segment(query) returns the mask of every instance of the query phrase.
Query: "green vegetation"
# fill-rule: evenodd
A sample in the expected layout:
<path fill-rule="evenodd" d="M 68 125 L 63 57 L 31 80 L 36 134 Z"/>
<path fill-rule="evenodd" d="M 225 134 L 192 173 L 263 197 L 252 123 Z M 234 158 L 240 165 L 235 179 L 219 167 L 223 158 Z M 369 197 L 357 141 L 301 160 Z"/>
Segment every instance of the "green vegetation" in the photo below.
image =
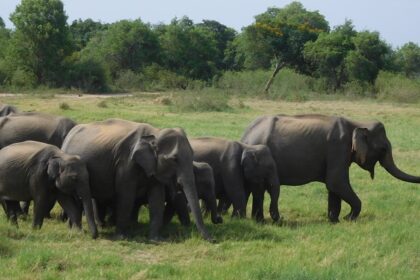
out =
<path fill-rule="evenodd" d="M 232 220 L 228 215 L 224 216 L 225 223 L 221 225 L 212 225 L 208 216 L 205 221 L 218 243 L 210 244 L 202 240 L 194 227 L 182 228 L 176 219 L 163 233 L 169 239 L 161 244 L 147 243 L 148 219 L 147 209 L 141 209 L 140 225 L 132 230 L 133 237 L 129 240 L 119 241 L 112 240 L 112 229 L 100 230 L 99 240 L 92 240 L 87 232 L 82 233 L 72 230 L 56 219 L 60 210 L 55 208 L 53 220 L 45 220 L 42 230 L 31 230 L 32 214 L 24 221 L 20 221 L 18 229 L 7 223 L 4 214 L 0 213 L 0 268 L 2 278 L 11 279 L 102 278 L 135 279 L 418 279 L 420 274 L 419 237 L 420 226 L 418 222 L 420 193 L 417 185 L 405 183 L 393 178 L 378 165 L 374 182 L 368 173 L 353 165 L 351 169 L 351 183 L 363 202 L 361 217 L 357 222 L 342 222 L 336 225 L 329 224 L 326 214 L 327 202 L 327 192 L 323 184 L 315 183 L 300 187 L 282 187 L 280 210 L 284 218 L 283 225 L 272 225 L 268 212 L 268 196 L 265 202 L 266 225 L 257 224 L 249 218 L 245 220 Z M 257 116 L 265 114 L 284 113 L 288 114 L 321 113 L 346 116 L 358 120 L 378 119 L 384 123 L 393 146 L 396 163 L 405 171 L 416 174 L 420 165 L 420 108 L 419 104 L 406 104 L 402 105 L 365 100 L 335 101 L 278 102 L 249 97 L 241 100 L 227 100 L 231 109 L 212 112 L 206 110 L 178 112 L 171 107 L 177 98 L 176 94 L 135 93 L 133 97 L 112 97 L 105 99 L 95 97 L 46 94 L 47 98 L 40 98 L 38 93 L 33 95 L 18 95 L 0 98 L 1 102 L 15 105 L 21 110 L 46 112 L 68 116 L 79 122 L 87 122 L 114 117 L 150 123 L 159 127 L 183 127 L 190 137 L 208 135 L 239 139 L 245 127 Z M 66 103 L 72 110 L 62 110 L 58 105 Z M 350 208 L 344 202 L 342 213 L 346 215 Z M 380 73 L 381 80 L 388 81 L 387 73 Z M 208 92 L 209 97 L 216 93 Z"/>
<path fill-rule="evenodd" d="M 255 16 L 255 22 L 242 28 L 241 33 L 212 19 L 196 23 L 187 17 L 175 18 L 168 24 L 157 24 L 145 23 L 140 19 L 119 21 L 107 24 L 87 19 L 68 22 L 61 0 L 22 0 L 10 17 L 15 27 L 8 30 L 0 18 L 0 91 L 10 92 L 40 88 L 61 88 L 72 91 L 95 92 L 200 90 L 204 88 L 222 88 L 228 85 L 230 93 L 252 95 L 270 99 L 305 100 L 313 96 L 329 94 L 359 95 L 405 102 L 418 100 L 420 73 L 420 46 L 410 41 L 395 50 L 382 39 L 379 33 L 366 30 L 355 30 L 351 20 L 346 19 L 342 25 L 331 27 L 321 13 L 308 10 L 299 2 L 293 2 L 283 7 L 270 7 L 264 12 Z M 384 82 L 377 76 L 383 72 L 397 82 L 400 88 L 387 84 L 384 89 Z M 245 78 L 244 83 L 251 86 L 247 87 L 240 83 Z"/>

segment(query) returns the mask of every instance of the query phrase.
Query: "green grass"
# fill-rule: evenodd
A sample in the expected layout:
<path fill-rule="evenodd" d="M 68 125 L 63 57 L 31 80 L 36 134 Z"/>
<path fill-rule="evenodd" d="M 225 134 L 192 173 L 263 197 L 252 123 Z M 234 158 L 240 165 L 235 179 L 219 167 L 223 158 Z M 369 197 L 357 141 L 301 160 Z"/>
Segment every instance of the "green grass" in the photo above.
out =
<path fill-rule="evenodd" d="M 342 222 L 336 225 L 329 224 L 326 217 L 327 193 L 323 184 L 315 183 L 300 187 L 282 187 L 280 209 L 284 222 L 282 226 L 272 225 L 267 213 L 269 199 L 265 200 L 266 224 L 260 225 L 251 220 L 233 220 L 228 216 L 224 217 L 225 223 L 221 225 L 211 225 L 209 217 L 205 220 L 209 230 L 218 239 L 218 244 L 209 244 L 201 239 L 194 227 L 182 228 L 176 220 L 163 232 L 169 241 L 157 245 L 147 242 L 148 220 L 146 211 L 142 209 L 139 226 L 132 230 L 133 239 L 122 241 L 112 241 L 112 229 L 100 230 L 99 240 L 91 240 L 84 223 L 85 232 L 70 230 L 56 219 L 46 220 L 41 230 L 32 230 L 30 226 L 32 215 L 26 220 L 20 220 L 18 229 L 8 224 L 3 213 L 0 214 L 0 278 L 13 279 L 262 279 L 420 279 L 420 193 L 418 185 L 401 182 L 391 177 L 378 165 L 376 169 L 376 179 L 372 182 L 368 173 L 353 165 L 351 169 L 351 180 L 353 187 L 363 202 L 360 219 L 356 222 Z M 358 120 L 378 119 L 384 123 L 390 140 L 393 144 L 395 159 L 400 168 L 408 172 L 420 174 L 420 105 L 380 103 L 369 100 L 286 102 L 253 99 L 229 100 L 232 110 L 217 112 L 175 112 L 161 99 L 171 95 L 147 94 L 135 94 L 135 97 L 108 98 L 101 106 L 101 98 L 57 96 L 48 99 L 27 95 L 16 97 L 1 97 L 0 102 L 14 105 L 23 110 L 34 110 L 69 116 L 80 123 L 115 117 L 150 123 L 159 127 L 183 127 L 190 137 L 208 135 L 239 139 L 246 125 L 257 116 L 264 114 L 285 113 L 289 114 L 310 113 L 322 113 L 346 116 Z M 62 110 L 58 104 L 66 102 L 69 106 L 69 110 Z M 347 214 L 349 207 L 343 203 L 342 215 Z M 58 216 L 58 207 L 53 212 Z"/>

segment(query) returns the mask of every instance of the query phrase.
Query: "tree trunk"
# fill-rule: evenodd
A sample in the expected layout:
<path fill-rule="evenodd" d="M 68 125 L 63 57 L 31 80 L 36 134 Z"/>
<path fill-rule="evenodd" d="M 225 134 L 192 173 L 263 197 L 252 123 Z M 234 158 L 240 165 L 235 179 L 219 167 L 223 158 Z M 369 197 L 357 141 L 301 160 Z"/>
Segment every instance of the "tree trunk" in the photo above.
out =
<path fill-rule="evenodd" d="M 269 89 L 271 86 L 274 80 L 274 79 L 280 70 L 284 67 L 285 63 L 283 63 L 277 62 L 274 71 L 271 76 L 269 80 L 267 82 L 265 86 L 264 93 L 267 97 Z"/>

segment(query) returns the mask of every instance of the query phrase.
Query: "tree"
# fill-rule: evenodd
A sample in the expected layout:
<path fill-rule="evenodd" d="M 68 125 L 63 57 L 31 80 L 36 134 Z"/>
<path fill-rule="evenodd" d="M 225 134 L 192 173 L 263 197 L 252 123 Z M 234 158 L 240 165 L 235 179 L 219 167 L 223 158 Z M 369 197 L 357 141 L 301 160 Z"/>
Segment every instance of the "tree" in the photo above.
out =
<path fill-rule="evenodd" d="M 420 46 L 412 42 L 409 42 L 402 46 L 396 53 L 396 62 L 399 68 L 406 76 L 412 78 L 420 76 Z"/>
<path fill-rule="evenodd" d="M 92 19 L 88 19 L 84 20 L 79 19 L 73 21 L 69 28 L 70 28 L 70 32 L 75 45 L 75 49 L 79 51 L 84 48 L 90 40 L 93 37 L 99 32 L 106 30 L 108 28 L 108 24 L 102 24 L 101 22 L 93 21 Z"/>
<path fill-rule="evenodd" d="M 156 28 L 162 45 L 163 55 L 163 63 L 166 68 L 178 74 L 194 79 L 208 80 L 212 78 L 217 71 L 216 63 L 219 52 L 217 46 L 217 42 L 211 32 L 194 24 L 189 18 L 185 17 L 180 20 L 175 19 L 168 25 L 161 25 Z"/>
<path fill-rule="evenodd" d="M 278 72 L 286 65 L 296 69 L 301 72 L 306 72 L 306 67 L 303 55 L 303 49 L 306 42 L 316 40 L 319 34 L 329 30 L 328 22 L 324 18 L 318 11 L 311 12 L 306 10 L 299 2 L 293 2 L 281 9 L 277 8 L 269 8 L 266 12 L 256 16 L 255 23 L 245 28 L 244 32 L 246 33 L 245 37 L 251 47 L 246 49 L 249 53 L 245 56 L 255 56 L 251 53 L 256 49 L 259 54 L 261 49 L 274 61 L 275 67 L 274 71 L 267 83 L 263 92 L 268 93 L 269 88 Z"/>
<path fill-rule="evenodd" d="M 0 29 L 4 29 L 5 28 L 5 24 L 3 19 L 2 18 L 1 16 L 0 18 Z"/>
<path fill-rule="evenodd" d="M 22 0 L 10 17 L 16 28 L 11 43 L 12 50 L 10 54 L 17 67 L 34 74 L 38 83 L 54 83 L 58 80 L 61 73 L 61 63 L 64 57 L 69 54 L 71 44 L 67 25 L 66 23 L 67 17 L 63 9 L 63 3 L 59 0 Z"/>
<path fill-rule="evenodd" d="M 215 63 L 216 63 L 216 67 L 220 70 L 225 70 L 229 69 L 229 65 L 225 59 L 225 53 L 229 45 L 235 38 L 237 34 L 235 30 L 224 25 L 216 21 L 212 20 L 203 20 L 203 22 L 198 24 L 197 23 L 197 27 L 202 28 L 211 33 L 215 41 L 217 46 L 218 52 Z"/>
<path fill-rule="evenodd" d="M 363 31 L 354 36 L 352 40 L 355 48 L 354 51 L 349 52 L 346 58 L 346 69 L 350 80 L 364 81 L 373 84 L 380 70 L 384 67 L 386 55 L 390 52 L 390 49 L 385 42 L 381 40 L 378 32 Z"/>
<path fill-rule="evenodd" d="M 100 61 L 108 67 L 113 79 L 117 76 L 120 71 L 125 70 L 130 70 L 135 72 L 139 72 L 146 66 L 159 61 L 160 57 L 160 47 L 157 34 L 153 32 L 150 25 L 144 23 L 140 19 L 132 21 L 123 20 L 110 25 L 106 31 L 97 33 L 95 37 L 90 40 L 85 49 L 81 50 L 81 56 L 87 58 L 91 58 L 97 61 Z"/>
<path fill-rule="evenodd" d="M 347 73 L 345 67 L 345 59 L 349 51 L 356 49 L 353 42 L 353 39 L 357 34 L 350 20 L 346 20 L 344 24 L 336 27 L 331 33 L 321 33 L 316 41 L 310 41 L 305 44 L 304 51 L 304 58 L 308 63 L 313 74 L 319 78 L 322 78 L 326 80 L 328 86 L 330 86 L 335 90 L 341 87 L 347 80 Z"/>

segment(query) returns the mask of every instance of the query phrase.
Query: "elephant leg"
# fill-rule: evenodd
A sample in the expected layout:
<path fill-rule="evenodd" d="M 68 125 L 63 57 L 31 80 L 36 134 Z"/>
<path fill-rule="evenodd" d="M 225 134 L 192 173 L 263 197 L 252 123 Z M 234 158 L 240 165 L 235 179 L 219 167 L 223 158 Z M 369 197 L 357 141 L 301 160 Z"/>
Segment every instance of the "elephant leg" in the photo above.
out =
<path fill-rule="evenodd" d="M 50 198 L 48 202 L 47 208 L 47 212 L 45 218 L 46 218 L 50 219 L 51 217 L 51 212 L 55 205 L 56 201 L 55 197 L 51 196 L 50 197 Z"/>
<path fill-rule="evenodd" d="M 264 191 L 258 190 L 259 191 L 255 191 L 252 193 L 253 197 L 252 212 L 252 217 L 256 219 L 257 222 L 263 222 L 264 220 L 263 209 L 264 195 Z"/>
<path fill-rule="evenodd" d="M 172 219 L 175 214 L 175 210 L 174 206 L 171 202 L 167 202 L 165 206 L 165 208 L 163 216 L 163 226 L 166 226 L 170 223 Z"/>
<path fill-rule="evenodd" d="M 23 201 L 20 206 L 21 206 L 21 207 L 23 214 L 28 215 L 30 205 L 31 201 Z"/>
<path fill-rule="evenodd" d="M 57 201 L 67 214 L 69 218 L 69 224 L 72 228 L 72 226 L 76 226 L 77 228 L 81 229 L 81 224 L 82 210 L 78 203 L 73 196 L 68 195 L 60 192 L 58 192 L 57 195 Z"/>
<path fill-rule="evenodd" d="M 149 212 L 150 220 L 150 226 L 149 239 L 157 241 L 161 239 L 159 234 L 163 223 L 163 218 L 165 203 L 165 187 L 161 184 L 156 184 L 149 188 L 148 195 Z"/>
<path fill-rule="evenodd" d="M 116 232 L 119 238 L 124 238 L 127 234 L 127 230 L 130 224 L 131 217 L 134 205 L 136 198 L 135 196 L 136 192 L 136 184 L 128 184 L 123 190 L 118 193 L 115 203 L 114 211 L 113 215 L 115 216 Z"/>
<path fill-rule="evenodd" d="M 32 225 L 34 229 L 39 229 L 42 227 L 43 221 L 47 212 L 48 208 L 48 198 L 45 190 L 44 189 L 43 193 L 39 194 L 34 197 L 34 212 L 33 225 Z"/>
<path fill-rule="evenodd" d="M 138 218 L 141 206 L 142 206 L 142 204 L 141 202 L 136 200 L 134 204 L 133 209 L 131 215 L 131 223 L 134 224 L 138 223 Z"/>
<path fill-rule="evenodd" d="M 210 188 L 203 192 L 203 194 L 202 199 L 206 205 L 208 209 L 210 209 L 212 223 L 214 224 L 218 224 L 223 223 L 223 218 L 219 215 L 217 207 L 217 203 L 216 198 L 214 194 L 214 192 L 212 192 Z"/>
<path fill-rule="evenodd" d="M 280 215 L 278 206 L 279 202 L 280 190 L 280 186 L 273 186 L 269 188 L 268 189 L 268 193 L 269 191 L 271 201 L 270 204 L 270 210 L 269 208 L 270 215 L 273 221 L 276 222 L 280 221 L 281 216 Z"/>
<path fill-rule="evenodd" d="M 172 204 L 175 211 L 181 224 L 182 225 L 186 227 L 191 225 L 191 222 L 189 213 L 188 204 L 185 196 L 183 192 L 178 192 L 171 203 Z"/>
<path fill-rule="evenodd" d="M 343 200 L 350 205 L 351 209 L 350 213 L 344 217 L 344 219 L 349 220 L 354 220 L 359 216 L 361 209 L 361 201 L 351 187 L 350 184 L 346 184 L 344 188 L 333 188 L 331 191 L 337 196 Z M 336 222 L 335 220 L 331 220 L 332 222 Z"/>
<path fill-rule="evenodd" d="M 6 200 L 4 203 L 5 203 L 5 207 L 8 220 L 13 224 L 17 226 L 18 226 L 17 218 L 19 214 L 20 207 L 19 202 Z"/>
<path fill-rule="evenodd" d="M 238 217 L 242 218 L 246 217 L 246 209 L 245 192 L 244 183 L 242 180 L 242 175 L 238 168 L 231 170 L 225 170 L 225 173 L 223 175 L 223 181 L 224 189 L 228 198 L 229 198 L 233 205 L 232 217 Z"/>
<path fill-rule="evenodd" d="M 351 210 L 349 214 L 344 217 L 344 219 L 354 221 L 352 220 L 356 220 L 359 215 L 361 211 L 361 201 L 359 198 L 350 186 L 349 187 L 349 188 L 345 190 L 341 193 L 339 195 L 343 200 L 351 206 Z"/>
<path fill-rule="evenodd" d="M 223 215 L 227 214 L 228 211 L 232 204 L 232 202 L 226 197 L 222 197 L 221 199 L 220 197 L 217 207 L 217 211 L 218 213 Z"/>
<path fill-rule="evenodd" d="M 330 222 L 335 223 L 339 222 L 339 216 L 341 209 L 341 198 L 333 192 L 332 191 L 328 191 L 328 217 L 330 221 Z"/>

